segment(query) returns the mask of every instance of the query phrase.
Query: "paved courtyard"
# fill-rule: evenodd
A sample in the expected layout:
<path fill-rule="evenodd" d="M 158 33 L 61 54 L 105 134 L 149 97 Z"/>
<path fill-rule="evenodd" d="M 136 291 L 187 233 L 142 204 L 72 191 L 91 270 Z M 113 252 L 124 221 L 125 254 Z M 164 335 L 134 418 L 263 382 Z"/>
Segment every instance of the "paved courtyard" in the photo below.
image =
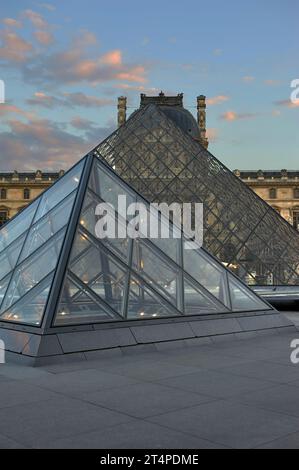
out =
<path fill-rule="evenodd" d="M 95 360 L 36 368 L 6 364 L 0 366 L 0 448 L 196 448 L 299 448 L 299 365 L 293 365 L 290 360 L 290 342 L 299 335 L 287 329 L 284 333 L 267 334 L 233 335 L 216 340 L 206 340 L 197 345 L 182 343 L 162 345 L 156 350 L 142 348 L 136 353 L 122 355 L 116 350 L 113 355 L 100 357 Z"/>

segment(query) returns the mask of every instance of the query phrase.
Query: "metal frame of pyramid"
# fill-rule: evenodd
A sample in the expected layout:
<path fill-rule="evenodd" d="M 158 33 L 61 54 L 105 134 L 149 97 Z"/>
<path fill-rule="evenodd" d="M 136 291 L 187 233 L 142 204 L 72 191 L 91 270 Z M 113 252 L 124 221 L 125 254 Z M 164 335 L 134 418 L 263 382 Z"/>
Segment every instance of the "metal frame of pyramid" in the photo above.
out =
<path fill-rule="evenodd" d="M 212 254 L 227 265 L 230 270 L 249 285 L 299 285 L 299 234 L 292 226 L 197 141 L 185 132 L 156 105 L 151 104 L 134 112 L 126 122 L 98 146 L 96 150 L 121 177 L 142 194 L 151 202 L 202 202 L 205 208 L 204 235 L 204 247 Z"/>
<path fill-rule="evenodd" d="M 205 330 L 196 332 L 195 326 L 204 320 L 210 324 L 216 318 L 230 330 L 240 332 L 260 328 L 258 321 L 262 320 L 263 328 L 284 327 L 288 324 L 272 307 L 254 293 L 203 248 L 184 250 L 188 240 L 178 239 L 166 240 L 128 239 L 124 254 L 123 240 L 97 239 L 93 231 L 96 223 L 95 208 L 99 201 L 114 202 L 118 190 L 149 206 L 145 199 L 120 178 L 110 167 L 91 152 L 72 168 L 50 188 L 41 195 L 0 230 L 0 337 L 4 342 L 8 356 L 15 360 L 38 361 L 73 355 L 78 359 L 78 354 L 86 358 L 89 351 L 130 346 L 145 342 L 142 331 L 153 332 L 153 327 L 158 329 L 160 341 L 185 337 L 190 338 L 205 335 Z M 251 318 L 256 315 L 260 318 L 255 324 L 242 323 L 235 318 Z M 169 333 L 175 325 L 176 332 L 169 339 Z M 149 341 L 155 343 L 155 336 Z"/>

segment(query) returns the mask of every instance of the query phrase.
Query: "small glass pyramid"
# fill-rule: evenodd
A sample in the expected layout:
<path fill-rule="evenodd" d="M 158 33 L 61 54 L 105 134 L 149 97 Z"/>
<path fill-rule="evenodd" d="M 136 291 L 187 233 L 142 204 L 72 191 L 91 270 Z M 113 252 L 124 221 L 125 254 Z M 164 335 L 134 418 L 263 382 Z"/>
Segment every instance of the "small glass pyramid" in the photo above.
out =
<path fill-rule="evenodd" d="M 98 239 L 95 228 L 100 216 L 96 215 L 96 207 L 101 202 L 115 204 L 119 195 L 126 195 L 128 202 L 142 201 L 148 209 L 150 205 L 105 163 L 93 154 L 89 154 L 69 171 L 63 177 L 0 230 L 0 321 L 43 328 L 72 325 L 82 325 L 105 322 L 192 315 L 227 313 L 235 311 L 260 311 L 271 310 L 271 306 L 261 299 L 205 250 L 199 247 L 192 250 L 187 249 L 189 241 L 183 238 L 160 239 L 121 237 Z M 121 231 L 128 226 L 128 220 L 121 214 L 117 214 Z M 164 223 L 163 216 L 159 214 L 160 222 Z"/>

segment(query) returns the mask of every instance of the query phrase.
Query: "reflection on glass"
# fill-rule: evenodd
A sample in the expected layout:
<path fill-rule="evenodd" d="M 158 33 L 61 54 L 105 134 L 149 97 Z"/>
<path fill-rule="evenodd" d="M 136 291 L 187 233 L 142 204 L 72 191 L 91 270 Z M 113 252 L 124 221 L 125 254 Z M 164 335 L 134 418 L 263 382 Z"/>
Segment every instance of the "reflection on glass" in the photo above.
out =
<path fill-rule="evenodd" d="M 178 266 L 167 261 L 154 247 L 150 247 L 144 240 L 136 239 L 133 246 L 133 256 L 132 267 L 146 279 L 148 284 L 159 290 L 160 293 L 176 306 L 178 307 L 178 298 L 177 293 L 179 278 L 179 271 Z"/>
<path fill-rule="evenodd" d="M 7 274 L 13 270 L 16 264 L 22 247 L 24 242 L 25 236 L 27 234 L 24 234 L 20 237 L 14 242 L 5 250 L 0 254 L 0 279 L 4 278 Z"/>
<path fill-rule="evenodd" d="M 232 308 L 232 310 L 237 311 L 265 310 L 267 307 L 262 300 L 257 297 L 253 292 L 251 292 L 244 286 L 235 278 L 230 275 L 228 276 Z"/>
<path fill-rule="evenodd" d="M 200 290 L 199 286 L 195 286 L 195 283 L 192 282 L 185 277 L 184 278 L 184 299 L 185 311 L 184 309 L 186 315 L 194 315 L 206 313 L 211 313 L 215 312 L 228 311 L 220 303 L 214 302 L 204 293 Z"/>
<path fill-rule="evenodd" d="M 183 254 L 184 264 L 184 270 L 194 278 L 198 283 L 202 285 L 214 296 L 227 306 L 229 307 L 229 299 L 225 281 L 226 271 L 219 266 L 200 249 L 196 250 L 192 249 L 188 249 L 188 243 L 190 242 L 185 241 Z"/>
<path fill-rule="evenodd" d="M 51 285 L 53 277 L 53 271 L 51 274 L 31 290 L 23 297 L 11 307 L 3 313 L 0 317 L 1 320 L 24 323 L 37 326 L 41 324 Z"/>
<path fill-rule="evenodd" d="M 43 246 L 39 250 L 35 252 L 21 264 L 16 269 L 13 274 L 10 284 L 1 307 L 1 312 L 3 312 L 16 302 L 29 291 L 32 289 L 55 268 L 60 251 L 65 232 L 65 228 L 56 235 L 56 236 L 52 238 Z"/>
<path fill-rule="evenodd" d="M 63 201 L 32 226 L 21 254 L 20 261 L 24 260 L 26 258 L 33 252 L 39 248 L 42 245 L 50 238 L 56 234 L 63 226 L 67 224 L 71 211 L 76 193 L 73 192 Z"/>
<path fill-rule="evenodd" d="M 153 292 L 143 281 L 133 276 L 131 276 L 129 291 L 128 304 L 128 308 L 127 319 L 139 319 L 163 317 L 171 316 L 175 316 L 180 315 L 174 310 L 172 310 L 170 306 L 163 302 L 158 295 Z"/>
<path fill-rule="evenodd" d="M 115 319 L 111 313 L 109 313 L 108 309 L 102 305 L 97 297 L 88 292 L 84 285 L 80 286 L 77 284 L 68 276 L 65 280 L 58 308 L 54 323 L 55 325 L 82 324 L 96 322 L 100 322 L 111 321 Z"/>
<path fill-rule="evenodd" d="M 31 204 L 0 230 L 0 252 L 7 247 L 23 233 L 27 230 L 31 223 L 39 202 L 39 199 Z"/>
<path fill-rule="evenodd" d="M 82 160 L 60 180 L 59 180 L 52 186 L 43 194 L 42 199 L 35 217 L 33 222 L 35 222 L 48 212 L 78 187 L 80 180 L 82 171 L 84 166 L 85 160 Z"/>

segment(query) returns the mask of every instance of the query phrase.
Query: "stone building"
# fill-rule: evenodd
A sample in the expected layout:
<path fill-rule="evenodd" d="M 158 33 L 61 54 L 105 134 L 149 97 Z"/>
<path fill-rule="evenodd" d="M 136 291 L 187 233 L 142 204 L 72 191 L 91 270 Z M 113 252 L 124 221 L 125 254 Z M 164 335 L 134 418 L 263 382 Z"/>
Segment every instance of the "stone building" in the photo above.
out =
<path fill-rule="evenodd" d="M 12 172 L 0 172 L 0 226 L 20 211 L 24 207 L 34 199 L 60 177 L 64 174 L 64 171 L 44 173 L 38 170 L 35 172 L 24 172 L 20 173 L 16 171 Z"/>
<path fill-rule="evenodd" d="M 234 170 L 234 173 L 239 177 L 257 194 L 278 212 L 291 224 L 299 231 L 299 171 L 281 169 L 283 170 L 264 170 L 266 171 L 258 170 Z"/>

